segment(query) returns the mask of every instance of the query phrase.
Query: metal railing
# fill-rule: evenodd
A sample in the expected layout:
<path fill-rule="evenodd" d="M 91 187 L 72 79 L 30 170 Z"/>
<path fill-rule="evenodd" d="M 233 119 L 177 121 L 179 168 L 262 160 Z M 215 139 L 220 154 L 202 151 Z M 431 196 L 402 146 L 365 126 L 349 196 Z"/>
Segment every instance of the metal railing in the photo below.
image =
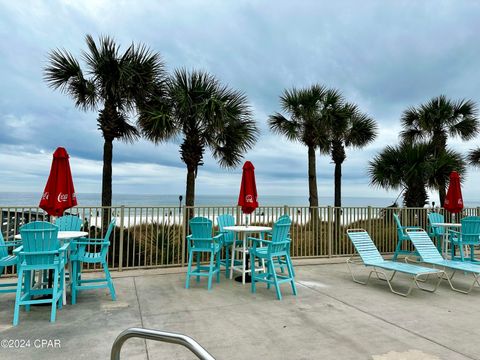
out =
<path fill-rule="evenodd" d="M 139 338 L 164 342 L 181 345 L 187 348 L 201 360 L 215 360 L 215 358 L 211 355 L 198 343 L 191 337 L 181 334 L 148 329 L 138 328 L 129 328 L 120 333 L 112 345 L 111 354 L 111 360 L 119 360 L 122 347 L 127 340 L 131 338 Z"/>
<path fill-rule="evenodd" d="M 291 254 L 293 258 L 329 258 L 353 255 L 353 247 L 346 235 L 346 228 L 363 228 L 370 233 L 380 251 L 385 254 L 393 253 L 397 242 L 397 233 L 392 213 L 399 213 L 404 226 L 419 226 L 428 229 L 427 214 L 433 210 L 429 208 L 335 207 L 330 206 L 313 208 L 302 206 L 261 206 L 251 215 L 244 216 L 238 206 L 197 206 L 193 207 L 163 206 L 113 206 L 108 208 L 96 207 L 75 207 L 67 212 L 83 218 L 83 230 L 89 232 L 89 237 L 100 238 L 104 233 L 105 222 L 101 218 L 106 214 L 117 219 L 116 226 L 110 239 L 111 244 L 108 255 L 109 268 L 119 270 L 130 269 L 185 266 L 187 260 L 186 237 L 189 233 L 188 219 L 194 216 L 205 216 L 215 221 L 218 215 L 228 213 L 234 216 L 238 224 L 246 223 L 271 226 L 282 214 L 287 214 L 292 218 L 291 237 Z M 19 227 L 28 222 L 38 220 L 51 220 L 44 211 L 37 207 L 19 206 L 0 206 L 2 216 L 1 231 L 6 240 L 11 240 L 19 231 Z M 456 214 L 455 222 L 468 215 L 480 215 L 480 208 L 467 208 L 460 214 Z M 448 222 L 452 214 L 445 213 Z M 95 270 L 98 265 L 94 264 L 89 269 Z M 7 268 L 8 273 L 14 271 Z M 435 210 L 443 213 L 442 209 Z"/>

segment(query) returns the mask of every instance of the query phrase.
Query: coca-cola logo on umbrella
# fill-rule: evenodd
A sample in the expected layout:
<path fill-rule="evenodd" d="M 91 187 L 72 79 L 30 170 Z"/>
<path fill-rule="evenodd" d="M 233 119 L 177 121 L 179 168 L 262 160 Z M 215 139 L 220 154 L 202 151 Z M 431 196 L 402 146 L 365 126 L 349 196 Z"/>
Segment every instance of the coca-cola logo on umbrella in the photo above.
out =
<path fill-rule="evenodd" d="M 246 202 L 251 203 L 253 203 L 253 196 L 251 195 L 247 195 L 245 198 Z"/>
<path fill-rule="evenodd" d="M 60 202 L 67 202 L 68 198 L 68 194 L 64 194 L 60 192 L 57 198 L 57 201 Z"/>

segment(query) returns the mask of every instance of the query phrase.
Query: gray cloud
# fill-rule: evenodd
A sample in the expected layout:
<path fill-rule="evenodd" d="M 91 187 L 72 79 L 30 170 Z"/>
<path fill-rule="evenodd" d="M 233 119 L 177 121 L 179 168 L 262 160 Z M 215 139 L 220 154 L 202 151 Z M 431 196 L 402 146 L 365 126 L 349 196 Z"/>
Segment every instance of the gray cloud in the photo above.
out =
<path fill-rule="evenodd" d="M 419 104 L 442 92 L 453 98 L 471 98 L 479 104 L 480 46 L 478 41 L 480 4 L 469 1 L 336 1 L 269 2 L 247 1 L 210 1 L 207 6 L 201 0 L 160 2 L 146 1 L 92 1 L 2 2 L 0 14 L 0 77 L 2 81 L 0 88 L 0 170 L 2 190 L 36 191 L 43 186 L 53 150 L 58 146 L 66 146 L 75 161 L 77 192 L 100 192 L 102 140 L 96 126 L 96 113 L 76 110 L 71 99 L 48 88 L 41 77 L 48 52 L 54 48 L 64 48 L 79 56 L 84 46 L 84 34 L 111 34 L 125 47 L 132 42 L 142 42 L 161 53 L 169 70 L 178 67 L 206 69 L 224 82 L 248 95 L 262 132 L 259 144 L 245 156 L 257 167 L 258 183 L 270 194 L 292 193 L 296 195 L 306 194 L 306 150 L 301 144 L 291 143 L 270 133 L 266 121 L 269 114 L 279 110 L 278 97 L 285 88 L 306 86 L 317 82 L 340 89 L 350 101 L 354 101 L 379 122 L 381 132 L 376 142 L 365 149 L 349 151 L 344 167 L 344 195 L 392 196 L 387 192 L 369 187 L 366 171 L 368 160 L 386 145 L 396 143 L 401 113 L 406 107 Z M 143 140 L 133 144 L 114 143 L 114 191 L 177 193 L 183 191 L 185 171 L 175 143 L 156 146 Z M 237 191 L 240 169 L 230 170 L 220 169 L 210 154 L 206 154 L 205 164 L 200 171 L 197 184 L 199 193 L 231 193 Z M 333 194 L 333 166 L 327 156 L 318 156 L 319 189 L 324 197 Z M 480 174 L 472 168 L 465 186 L 465 195 L 480 199 L 480 192 L 473 180 Z M 449 144 L 465 151 L 478 144 L 478 140 L 463 144 L 453 139 Z"/>

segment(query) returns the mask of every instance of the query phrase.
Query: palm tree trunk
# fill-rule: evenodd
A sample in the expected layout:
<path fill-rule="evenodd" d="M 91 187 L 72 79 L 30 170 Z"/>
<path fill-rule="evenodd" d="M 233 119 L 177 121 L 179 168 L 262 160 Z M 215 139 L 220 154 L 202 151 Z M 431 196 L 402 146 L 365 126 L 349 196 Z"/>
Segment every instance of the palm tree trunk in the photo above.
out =
<path fill-rule="evenodd" d="M 195 192 L 195 167 L 191 166 L 187 166 L 187 172 L 186 193 L 186 206 L 194 206 Z"/>
<path fill-rule="evenodd" d="M 335 162 L 334 179 L 334 206 L 337 207 L 341 207 L 341 187 L 342 167 L 341 169 L 342 163 L 338 162 Z"/>
<path fill-rule="evenodd" d="M 316 168 L 316 163 L 315 148 L 312 146 L 308 146 L 308 168 L 309 190 L 309 201 L 310 207 L 318 207 L 318 193 L 317 189 Z"/>
<path fill-rule="evenodd" d="M 112 191 L 112 168 L 113 146 L 113 140 L 105 139 L 104 143 L 103 160 L 102 188 L 102 208 L 103 206 L 102 223 L 103 231 L 106 232 L 109 223 L 111 218 Z"/>
<path fill-rule="evenodd" d="M 443 207 L 444 205 L 445 200 L 446 196 L 446 183 L 442 180 L 440 180 L 439 183 L 439 192 L 440 206 Z"/>

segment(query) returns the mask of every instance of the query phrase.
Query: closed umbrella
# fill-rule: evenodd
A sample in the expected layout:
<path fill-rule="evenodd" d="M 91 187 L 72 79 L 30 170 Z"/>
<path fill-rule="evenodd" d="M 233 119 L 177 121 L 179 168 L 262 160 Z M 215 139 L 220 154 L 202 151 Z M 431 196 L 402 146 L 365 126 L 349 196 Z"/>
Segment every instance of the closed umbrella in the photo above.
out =
<path fill-rule="evenodd" d="M 456 171 L 452 171 L 450 175 L 450 180 L 448 189 L 444 204 L 444 208 L 452 213 L 458 213 L 463 210 L 464 206 L 461 189 L 460 179 L 459 175 Z"/>
<path fill-rule="evenodd" d="M 46 211 L 49 215 L 56 216 L 61 216 L 65 210 L 66 210 L 77 205 L 77 202 L 72 177 L 69 162 L 69 156 L 66 150 L 62 147 L 58 147 L 53 155 L 53 159 L 49 176 L 39 207 Z"/>
<path fill-rule="evenodd" d="M 242 212 L 245 214 L 250 214 L 258 207 L 257 196 L 257 192 L 255 179 L 254 166 L 250 161 L 246 161 L 243 167 L 242 177 L 239 197 L 238 200 L 238 205 L 241 206 Z"/>

